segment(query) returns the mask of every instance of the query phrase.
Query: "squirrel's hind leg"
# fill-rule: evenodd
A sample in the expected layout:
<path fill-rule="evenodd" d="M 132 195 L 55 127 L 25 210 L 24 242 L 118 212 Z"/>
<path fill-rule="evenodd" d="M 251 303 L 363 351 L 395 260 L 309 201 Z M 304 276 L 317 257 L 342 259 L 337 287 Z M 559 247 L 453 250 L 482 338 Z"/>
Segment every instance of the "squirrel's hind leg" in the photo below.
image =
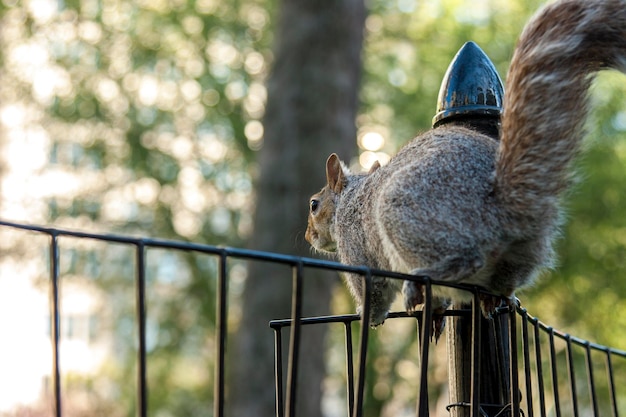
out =
<path fill-rule="evenodd" d="M 497 309 L 501 307 L 511 308 L 520 307 L 520 301 L 514 295 L 508 296 L 497 296 L 489 294 L 479 294 L 479 300 L 481 311 L 484 318 L 491 319 L 496 312 Z"/>
<path fill-rule="evenodd" d="M 412 275 L 427 278 L 436 281 L 441 281 L 462 282 L 475 275 L 483 267 L 485 263 L 482 257 L 476 255 L 472 256 L 451 256 L 436 264 L 431 267 L 426 267 L 413 269 L 410 273 Z M 403 284 L 402 292 L 406 309 L 410 314 L 414 311 L 416 306 L 424 303 L 423 285 L 413 281 L 405 281 Z"/>
<path fill-rule="evenodd" d="M 418 283 L 413 281 L 403 281 L 402 292 L 405 310 L 410 314 L 414 312 L 416 306 L 424 304 L 425 301 L 423 284 Z"/>
<path fill-rule="evenodd" d="M 464 282 L 478 273 L 485 265 L 484 257 L 474 251 L 461 255 L 455 255 L 449 256 L 440 261 L 436 262 L 432 265 L 411 270 L 410 274 L 416 276 L 426 277 L 434 281 L 445 281 L 459 283 Z"/>
<path fill-rule="evenodd" d="M 432 267 L 418 268 L 412 270 L 410 275 L 425 277 L 437 281 L 443 281 L 462 282 L 475 275 L 485 264 L 484 260 L 481 256 L 475 255 L 469 256 L 450 256 Z M 417 306 L 424 304 L 425 300 L 424 293 L 424 285 L 414 281 L 404 281 L 402 289 L 403 301 L 407 313 L 413 314 Z M 445 319 L 442 315 L 450 304 L 450 300 L 438 297 L 434 297 L 431 304 L 431 308 L 433 312 L 432 334 L 436 342 L 442 333 L 445 325 Z"/>
<path fill-rule="evenodd" d="M 404 281 L 403 284 L 402 291 L 404 306 L 408 314 L 412 314 L 415 312 L 417 305 L 423 305 L 425 301 L 423 284 L 412 281 Z M 431 338 L 437 342 L 443 332 L 445 325 L 445 318 L 443 315 L 449 304 L 449 300 L 437 297 L 433 297 L 431 304 L 431 310 L 433 314 L 431 334 Z"/>

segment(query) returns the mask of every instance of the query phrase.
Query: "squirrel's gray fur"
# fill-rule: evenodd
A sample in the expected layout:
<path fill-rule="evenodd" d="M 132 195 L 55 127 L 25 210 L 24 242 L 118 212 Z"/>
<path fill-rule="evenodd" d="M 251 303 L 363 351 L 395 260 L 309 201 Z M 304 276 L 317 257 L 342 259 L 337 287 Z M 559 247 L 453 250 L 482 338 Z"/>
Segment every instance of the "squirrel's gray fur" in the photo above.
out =
<path fill-rule="evenodd" d="M 384 166 L 374 165 L 368 174 L 352 174 L 334 153 L 327 161 L 327 185 L 312 198 L 306 238 L 317 250 L 336 252 L 342 263 L 403 272 L 445 281 L 479 285 L 496 295 L 512 298 L 516 289 L 530 284 L 541 269 L 552 265 L 554 257 L 552 242 L 558 232 L 560 215 L 559 200 L 571 177 L 571 163 L 580 148 L 587 111 L 587 93 L 593 72 L 610 67 L 626 73 L 626 3 L 622 0 L 562 0 L 544 7 L 526 26 L 518 42 L 506 80 L 500 140 L 457 126 L 444 125 L 420 135 L 404 147 Z M 376 325 L 384 321 L 400 284 L 396 280 L 375 278 L 371 306 L 371 324 Z M 424 300 L 416 283 L 405 281 L 402 289 L 407 310 L 411 311 Z M 361 305 L 362 277 L 348 274 L 345 278 L 356 301 Z M 464 300 L 470 294 L 434 286 L 436 297 Z"/>

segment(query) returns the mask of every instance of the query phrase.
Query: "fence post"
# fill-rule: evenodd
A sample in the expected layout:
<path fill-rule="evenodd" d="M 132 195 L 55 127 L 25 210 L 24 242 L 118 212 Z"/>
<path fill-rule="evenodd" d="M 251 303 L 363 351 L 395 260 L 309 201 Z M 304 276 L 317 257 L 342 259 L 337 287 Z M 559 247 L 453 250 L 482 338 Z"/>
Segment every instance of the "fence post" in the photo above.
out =
<path fill-rule="evenodd" d="M 487 319 L 478 313 L 479 327 L 480 331 L 473 335 L 473 324 L 470 306 L 466 305 L 453 305 L 452 309 L 458 311 L 457 315 L 449 317 L 446 324 L 446 331 L 449 365 L 449 380 L 450 402 L 448 408 L 451 417 L 511 416 L 502 410 L 510 407 L 511 391 L 511 383 L 510 374 L 511 370 L 509 336 L 510 327 L 508 309 L 506 313 L 496 313 L 492 319 Z M 479 390 L 480 413 L 485 414 L 472 415 L 472 383 L 476 384 L 474 388 Z M 473 349 L 477 349 L 478 369 L 473 370 Z M 478 377 L 472 381 L 474 375 Z"/>
<path fill-rule="evenodd" d="M 484 319 L 478 307 L 478 294 L 474 293 L 472 308 L 468 310 L 468 305 L 453 305 L 452 309 L 460 311 L 458 315 L 449 317 L 447 325 L 447 344 L 449 360 L 449 378 L 450 404 L 448 409 L 452 417 L 510 416 L 503 410 L 511 405 L 511 376 L 509 334 L 509 317 L 515 317 L 507 314 L 495 314 L 493 319 Z M 448 68 L 441 85 L 433 127 L 437 128 L 444 125 L 461 125 L 498 139 L 502 101 L 504 96 L 503 85 L 493 64 L 484 52 L 474 42 L 467 42 L 459 51 Z"/>

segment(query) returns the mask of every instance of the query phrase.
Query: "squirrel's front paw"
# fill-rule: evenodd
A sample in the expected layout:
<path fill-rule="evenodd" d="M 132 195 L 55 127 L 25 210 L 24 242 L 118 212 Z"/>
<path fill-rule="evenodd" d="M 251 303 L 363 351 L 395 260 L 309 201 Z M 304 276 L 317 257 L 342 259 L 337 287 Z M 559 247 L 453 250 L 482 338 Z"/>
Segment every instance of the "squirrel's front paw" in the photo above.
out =
<path fill-rule="evenodd" d="M 370 313 L 370 321 L 369 325 L 373 328 L 382 325 L 385 321 L 388 315 L 388 311 L 377 311 L 373 308 Z M 361 316 L 362 318 L 362 307 L 358 305 L 357 310 L 357 314 Z"/>
<path fill-rule="evenodd" d="M 388 311 L 380 312 L 376 312 L 372 311 L 372 313 L 370 316 L 370 326 L 373 327 L 378 327 L 378 326 L 383 324 L 385 321 L 388 315 Z"/>

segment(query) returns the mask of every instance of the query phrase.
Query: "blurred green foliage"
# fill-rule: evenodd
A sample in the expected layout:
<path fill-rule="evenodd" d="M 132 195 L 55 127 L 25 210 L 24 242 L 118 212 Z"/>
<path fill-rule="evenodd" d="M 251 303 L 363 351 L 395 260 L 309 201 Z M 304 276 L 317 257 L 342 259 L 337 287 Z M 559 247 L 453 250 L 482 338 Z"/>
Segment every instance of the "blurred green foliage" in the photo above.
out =
<path fill-rule="evenodd" d="M 243 245 L 250 232 L 254 204 L 255 152 L 262 144 L 262 120 L 266 98 L 263 84 L 272 62 L 272 33 L 277 4 L 264 0 L 167 0 L 130 2 L 125 0 L 19 1 L 5 0 L 0 3 L 0 96 L 1 144 L 4 150 L 1 216 L 32 222 L 49 222 L 62 226 L 141 234 L 216 244 Z M 568 197 L 563 236 L 558 240 L 560 264 L 556 271 L 546 273 L 534 287 L 518 293 L 524 307 L 552 326 L 596 342 L 626 349 L 626 87 L 623 74 L 604 74 L 594 85 L 587 151 L 578 165 L 579 182 Z M 381 131 L 385 140 L 382 150 L 390 154 L 417 133 L 430 127 L 442 75 L 463 42 L 474 39 L 492 59 L 504 79 L 518 32 L 541 1 L 370 0 L 367 20 L 360 116 L 356 122 L 361 132 Z M 164 269 L 161 257 L 155 257 L 148 274 L 154 289 L 152 304 L 155 344 L 150 354 L 151 410 L 161 416 L 199 415 L 211 387 L 211 347 L 206 335 L 214 324 L 214 262 L 197 255 L 175 254 L 167 261 L 177 269 Z M 133 254 L 120 255 L 109 247 L 104 257 L 82 247 L 73 252 L 76 262 L 63 272 L 73 276 L 97 276 L 98 283 L 115 295 L 131 287 L 127 265 Z M 398 380 L 391 363 L 405 355 L 414 339 L 380 332 L 380 343 L 373 342 L 371 353 L 384 355 L 371 369 L 388 384 L 368 387 L 372 407 L 378 409 L 393 396 Z M 132 377 L 133 356 L 122 355 L 122 367 L 109 366 L 103 371 L 119 382 Z M 107 410 L 107 415 L 132 415 L 123 400 L 118 410 Z M 236 266 L 237 282 L 245 281 L 245 268 Z M 108 269 L 96 266 L 104 259 L 115 259 Z M 337 310 L 351 310 L 342 295 Z M 120 340 L 127 335 L 121 327 L 112 330 Z M 133 316 L 128 304 L 118 310 Z M 114 398 L 133 396 L 132 389 Z"/>

